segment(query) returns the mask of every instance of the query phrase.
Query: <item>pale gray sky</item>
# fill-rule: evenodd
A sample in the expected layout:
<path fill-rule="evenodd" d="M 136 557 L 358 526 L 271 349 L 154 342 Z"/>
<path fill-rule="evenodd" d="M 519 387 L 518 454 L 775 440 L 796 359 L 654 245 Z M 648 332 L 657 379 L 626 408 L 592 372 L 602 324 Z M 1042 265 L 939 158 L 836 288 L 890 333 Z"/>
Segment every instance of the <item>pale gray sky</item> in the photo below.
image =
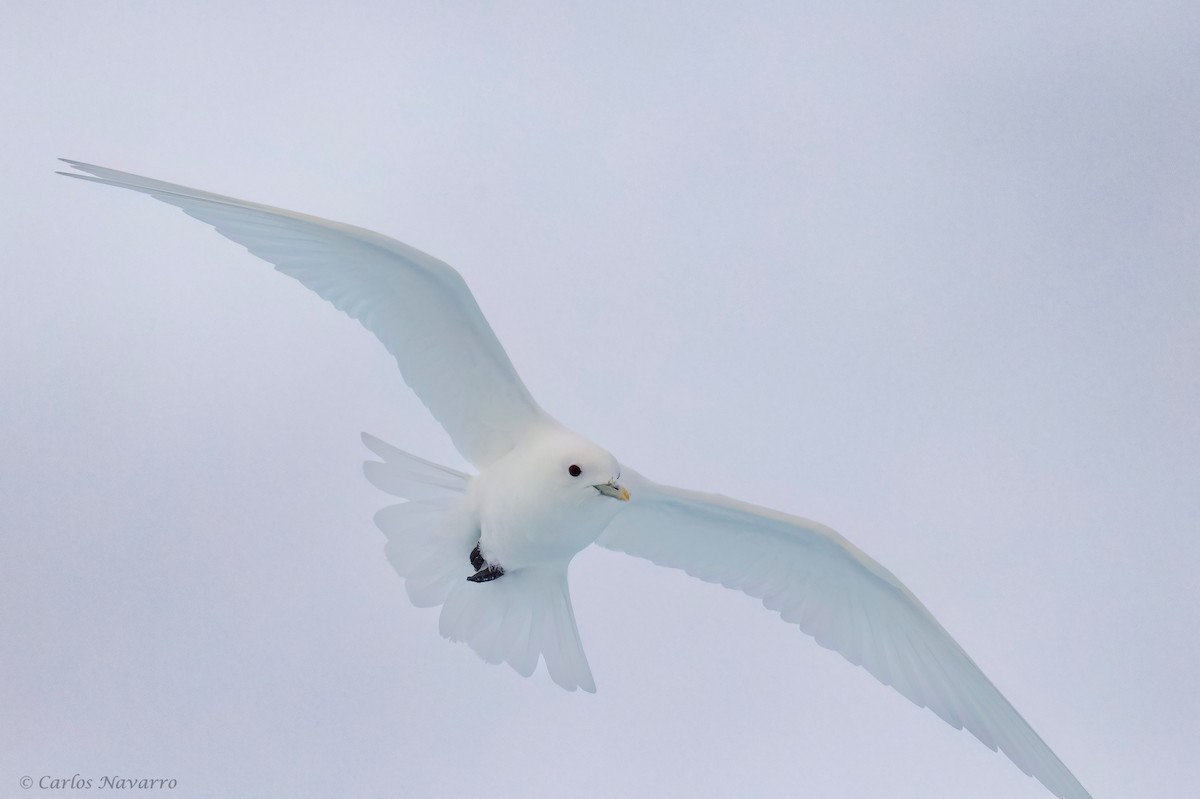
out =
<path fill-rule="evenodd" d="M 22 775 L 175 777 L 175 796 L 791 797 L 1049 797 L 1007 761 L 842 661 L 743 596 L 609 552 L 587 551 L 572 564 L 573 600 L 599 694 L 565 694 L 542 673 L 527 681 L 437 637 L 435 612 L 411 608 L 370 519 L 388 500 L 360 476 L 362 429 L 431 459 L 463 465 L 377 341 L 310 293 L 188 217 L 146 198 L 53 176 L 60 155 L 369 226 L 435 254 L 460 269 L 534 395 L 548 411 L 652 478 L 745 499 L 829 523 L 886 565 L 924 601 L 1096 797 L 1188 795 L 1199 781 L 1200 546 L 1200 13 L 1194 3 L 800 4 L 478 3 L 45 3 L 9 3 L 0 35 L 0 214 L 5 254 L 0 302 L 0 718 L 0 796 L 23 796 Z"/>

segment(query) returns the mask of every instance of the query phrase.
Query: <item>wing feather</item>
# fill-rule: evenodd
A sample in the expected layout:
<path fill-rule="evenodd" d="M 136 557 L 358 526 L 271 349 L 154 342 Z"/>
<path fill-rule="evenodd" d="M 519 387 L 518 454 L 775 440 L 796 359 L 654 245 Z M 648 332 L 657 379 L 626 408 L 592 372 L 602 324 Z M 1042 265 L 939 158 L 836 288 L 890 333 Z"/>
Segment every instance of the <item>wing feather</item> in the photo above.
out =
<path fill-rule="evenodd" d="M 523 430 L 547 418 L 522 382 L 461 276 L 446 264 L 411 247 L 368 230 L 106 168 L 64 159 L 72 167 L 90 174 L 60 173 L 73 177 L 134 190 L 176 206 L 295 279 L 362 324 L 382 342 L 396 360 L 407 383 L 447 431 L 458 450 L 480 469 L 509 451 Z"/>
<path fill-rule="evenodd" d="M 1003 751 L 1016 765 L 1063 799 L 1090 799 L 1090 795 L 930 613 L 896 577 L 833 530 L 810 521 L 718 496 L 663 486 L 626 469 L 624 481 L 633 499 L 596 542 L 607 548 L 622 551 L 746 593 L 803 630 L 823 646 L 836 651 L 918 705 L 927 707 L 956 728 L 965 728 L 991 749 Z"/>

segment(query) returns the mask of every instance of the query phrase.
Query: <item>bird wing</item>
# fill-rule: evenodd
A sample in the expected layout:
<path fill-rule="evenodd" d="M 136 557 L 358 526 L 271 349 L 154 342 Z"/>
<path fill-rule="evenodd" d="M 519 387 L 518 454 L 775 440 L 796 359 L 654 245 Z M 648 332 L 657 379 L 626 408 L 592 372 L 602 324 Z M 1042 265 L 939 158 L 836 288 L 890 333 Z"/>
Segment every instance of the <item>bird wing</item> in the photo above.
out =
<path fill-rule="evenodd" d="M 138 191 L 180 208 L 297 280 L 372 331 L 396 359 L 404 379 L 449 434 L 458 451 L 480 469 L 508 452 L 525 429 L 547 418 L 527 390 L 461 276 L 448 265 L 403 243 L 364 229 L 84 163 L 62 159 L 87 175 L 64 172 L 60 174 Z"/>
<path fill-rule="evenodd" d="M 836 651 L 918 705 L 927 706 L 955 728 L 966 728 L 994 752 L 999 747 L 1024 773 L 1034 776 L 1056 795 L 1068 799 L 1090 799 L 1089 794 L 934 617 L 894 575 L 834 531 L 814 522 L 719 496 L 660 485 L 625 468 L 631 501 L 598 539 L 597 543 L 750 595 L 816 639 L 819 645 Z"/>

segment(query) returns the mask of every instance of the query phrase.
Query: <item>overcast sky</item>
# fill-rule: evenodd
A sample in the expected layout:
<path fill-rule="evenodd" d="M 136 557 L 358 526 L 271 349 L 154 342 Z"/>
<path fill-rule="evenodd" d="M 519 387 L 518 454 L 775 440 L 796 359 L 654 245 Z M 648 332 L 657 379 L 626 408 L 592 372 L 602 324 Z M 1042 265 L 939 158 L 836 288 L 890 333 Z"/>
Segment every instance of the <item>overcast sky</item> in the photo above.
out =
<path fill-rule="evenodd" d="M 254 3 L 7 3 L 0 33 L 0 275 L 0 796 L 19 796 L 22 775 L 174 777 L 174 796 L 808 797 L 1049 797 L 1009 762 L 825 650 L 748 598 L 612 552 L 586 550 L 571 567 L 574 606 L 599 693 L 565 694 L 542 671 L 527 681 L 438 638 L 436 612 L 411 608 L 371 519 L 389 500 L 361 478 L 362 430 L 437 462 L 465 466 L 372 336 L 300 286 L 176 210 L 140 196 L 54 176 L 61 155 L 371 227 L 443 258 L 462 273 L 532 392 L 549 412 L 653 479 L 741 498 L 828 523 L 882 562 L 919 596 L 1096 797 L 1188 796 L 1200 780 L 1200 587 L 1200 11 L 1194 2 L 942 4 L 734 3 Z"/>

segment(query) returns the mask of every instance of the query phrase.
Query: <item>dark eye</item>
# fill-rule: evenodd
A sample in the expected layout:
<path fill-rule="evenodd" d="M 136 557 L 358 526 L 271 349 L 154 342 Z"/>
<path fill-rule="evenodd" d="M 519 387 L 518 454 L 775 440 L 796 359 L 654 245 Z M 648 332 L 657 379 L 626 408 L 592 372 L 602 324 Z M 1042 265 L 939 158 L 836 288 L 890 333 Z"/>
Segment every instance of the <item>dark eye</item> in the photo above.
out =
<path fill-rule="evenodd" d="M 581 475 L 582 471 L 581 467 L 575 464 L 573 464 L 568 467 L 568 473 L 573 477 L 577 477 Z"/>

